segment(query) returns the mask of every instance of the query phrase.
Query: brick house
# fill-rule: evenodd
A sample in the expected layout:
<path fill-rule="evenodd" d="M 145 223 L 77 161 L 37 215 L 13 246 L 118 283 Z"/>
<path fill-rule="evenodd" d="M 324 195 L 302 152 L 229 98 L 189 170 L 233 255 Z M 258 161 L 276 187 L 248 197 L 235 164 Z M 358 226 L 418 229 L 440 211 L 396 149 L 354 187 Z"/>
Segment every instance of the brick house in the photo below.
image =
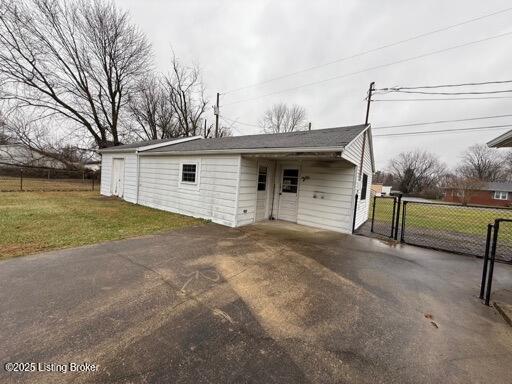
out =
<path fill-rule="evenodd" d="M 463 190 L 456 188 L 448 187 L 444 188 L 443 201 L 457 203 L 461 203 L 466 200 L 467 204 L 493 206 L 503 206 L 505 207 L 512 206 L 512 183 L 494 182 L 489 182 L 487 183 L 483 183 L 478 189 L 472 190 Z"/>

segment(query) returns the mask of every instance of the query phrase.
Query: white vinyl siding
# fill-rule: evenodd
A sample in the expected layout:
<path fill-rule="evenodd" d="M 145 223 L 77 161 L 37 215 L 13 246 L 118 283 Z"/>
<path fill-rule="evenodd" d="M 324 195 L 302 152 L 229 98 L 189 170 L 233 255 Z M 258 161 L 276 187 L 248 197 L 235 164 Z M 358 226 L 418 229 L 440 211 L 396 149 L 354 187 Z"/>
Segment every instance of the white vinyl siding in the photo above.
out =
<path fill-rule="evenodd" d="M 355 228 L 357 228 L 363 224 L 368 218 L 368 212 L 370 204 L 370 192 L 372 181 L 372 169 L 369 140 L 366 140 L 364 157 L 363 162 L 363 166 L 362 173 L 368 175 L 367 183 L 366 198 L 365 200 L 358 199 L 357 214 L 356 219 Z M 361 175 L 361 179 L 359 183 L 359 187 L 362 187 L 362 174 Z M 359 177 L 359 169 L 356 176 L 356 184 Z M 357 191 L 359 198 L 361 195 L 361 191 Z M 362 146 L 362 142 L 360 142 L 360 152 Z M 359 151 L 359 159 L 361 155 Z"/>
<path fill-rule="evenodd" d="M 220 224 L 231 226 L 235 226 L 236 195 L 238 180 L 238 166 L 240 156 L 212 156 L 203 157 L 161 156 L 140 156 L 139 163 L 140 168 L 139 195 L 139 203 L 151 207 L 196 217 L 208 219 Z M 181 173 L 180 164 L 197 163 L 199 172 L 198 185 L 188 185 L 180 182 Z"/>
<path fill-rule="evenodd" d="M 111 196 L 111 186 L 112 168 L 114 159 L 124 159 L 124 176 L 123 199 L 127 201 L 135 203 L 136 202 L 137 188 L 137 155 L 134 153 L 121 153 L 117 154 L 113 153 L 102 154 L 101 174 L 101 183 L 100 194 L 107 196 Z"/>
<path fill-rule="evenodd" d="M 105 154 L 107 153 L 101 155 L 101 177 L 100 194 L 106 196 L 111 196 L 111 177 L 113 157 L 112 154 Z"/>
<path fill-rule="evenodd" d="M 247 159 L 242 157 L 240 167 L 240 177 L 239 192 L 237 212 L 237 226 L 247 225 L 254 222 L 255 218 L 257 195 L 258 169 L 258 163 L 256 159 Z"/>
<path fill-rule="evenodd" d="M 352 201 L 354 173 L 355 167 L 351 164 L 345 161 L 319 162 L 309 162 L 302 162 L 301 171 L 301 180 L 299 188 L 298 216 L 297 223 L 301 224 L 350 234 L 352 225 Z"/>

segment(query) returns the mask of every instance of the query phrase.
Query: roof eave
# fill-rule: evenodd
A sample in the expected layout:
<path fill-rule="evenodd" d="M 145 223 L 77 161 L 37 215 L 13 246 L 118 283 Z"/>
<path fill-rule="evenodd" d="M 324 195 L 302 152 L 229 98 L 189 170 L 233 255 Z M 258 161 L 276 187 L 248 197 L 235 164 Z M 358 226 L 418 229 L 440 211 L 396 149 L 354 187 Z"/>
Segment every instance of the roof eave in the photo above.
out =
<path fill-rule="evenodd" d="M 148 156 L 163 156 L 167 155 L 171 156 L 182 155 L 195 155 L 200 154 L 204 155 L 213 154 L 233 154 L 256 153 L 292 153 L 301 152 L 305 153 L 310 152 L 339 152 L 344 150 L 344 146 L 332 146 L 330 147 L 302 147 L 280 148 L 262 148 L 240 149 L 226 149 L 206 150 L 184 151 L 158 151 L 141 153 L 141 155 Z"/>
<path fill-rule="evenodd" d="M 487 146 L 493 148 L 495 148 L 512 147 L 512 130 L 508 131 L 503 134 L 488 142 L 487 141 Z"/>

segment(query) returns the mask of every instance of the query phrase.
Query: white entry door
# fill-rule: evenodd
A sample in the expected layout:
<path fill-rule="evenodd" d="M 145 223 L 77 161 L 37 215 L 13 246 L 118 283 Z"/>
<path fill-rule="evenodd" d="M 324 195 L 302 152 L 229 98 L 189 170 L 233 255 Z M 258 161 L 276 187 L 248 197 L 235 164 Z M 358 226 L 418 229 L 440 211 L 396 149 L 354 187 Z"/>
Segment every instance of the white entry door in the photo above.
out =
<path fill-rule="evenodd" d="M 297 222 L 298 199 L 299 177 L 299 166 L 289 166 L 283 165 L 281 168 L 281 182 L 279 194 L 278 219 L 293 222 Z"/>
<path fill-rule="evenodd" d="M 119 159 L 115 158 L 113 160 L 111 180 L 111 194 L 117 196 L 122 197 L 124 190 L 124 159 Z"/>
<path fill-rule="evenodd" d="M 268 184 L 269 180 L 269 167 L 266 165 L 259 165 L 258 174 L 257 194 L 256 211 L 255 220 L 258 221 L 263 220 L 268 218 L 267 215 L 268 196 L 269 186 Z"/>

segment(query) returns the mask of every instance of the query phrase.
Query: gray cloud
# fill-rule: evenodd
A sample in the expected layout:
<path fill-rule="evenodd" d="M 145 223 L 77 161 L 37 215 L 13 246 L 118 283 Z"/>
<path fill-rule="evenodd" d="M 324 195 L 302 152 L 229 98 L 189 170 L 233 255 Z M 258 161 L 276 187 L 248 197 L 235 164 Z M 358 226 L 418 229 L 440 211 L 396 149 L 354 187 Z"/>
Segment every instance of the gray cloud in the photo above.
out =
<path fill-rule="evenodd" d="M 146 32 L 154 47 L 156 67 L 164 72 L 170 60 L 171 47 L 181 59 L 201 65 L 209 97 L 213 102 L 216 91 L 225 91 L 312 66 L 508 7 L 509 1 L 452 1 L 432 0 L 427 2 L 405 1 L 246 1 L 224 0 L 210 1 L 116 0 L 120 6 L 129 10 L 135 22 Z M 509 46 L 512 40 L 512 35 L 479 44 L 333 81 L 248 102 L 226 106 L 221 110 L 225 116 L 249 123 L 256 123 L 266 108 L 278 101 L 302 104 L 306 109 L 314 128 L 319 128 L 361 123 L 364 118 L 365 106 L 364 99 L 369 83 L 374 80 L 381 87 L 511 79 Z M 222 96 L 221 105 L 393 61 L 508 31 L 512 14 L 509 12 L 448 31 L 375 53 L 260 86 Z M 373 103 L 370 121 L 374 126 L 502 114 L 511 111 L 512 99 L 494 100 L 430 102 Z M 374 145 L 378 168 L 384 168 L 391 157 L 400 151 L 421 148 L 434 152 L 451 166 L 456 162 L 461 151 L 475 143 L 483 143 L 508 129 L 457 134 L 431 135 L 375 138 Z M 475 122 L 448 124 L 428 127 L 436 129 L 512 123 L 511 118 Z M 238 124 L 237 131 L 243 134 L 257 132 L 257 128 Z M 429 129 L 425 127 L 409 127 L 385 132 L 396 132 Z"/>

